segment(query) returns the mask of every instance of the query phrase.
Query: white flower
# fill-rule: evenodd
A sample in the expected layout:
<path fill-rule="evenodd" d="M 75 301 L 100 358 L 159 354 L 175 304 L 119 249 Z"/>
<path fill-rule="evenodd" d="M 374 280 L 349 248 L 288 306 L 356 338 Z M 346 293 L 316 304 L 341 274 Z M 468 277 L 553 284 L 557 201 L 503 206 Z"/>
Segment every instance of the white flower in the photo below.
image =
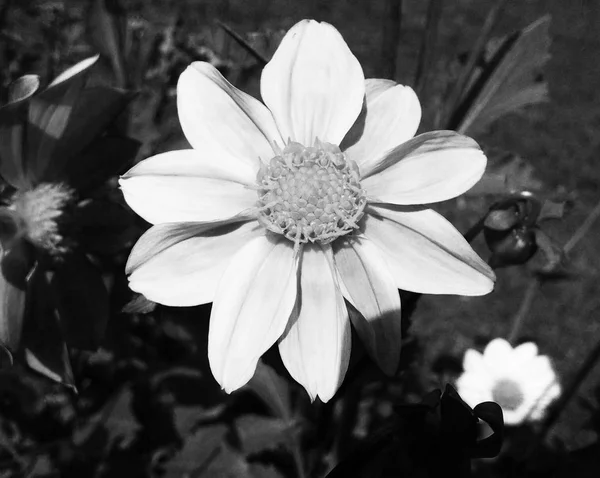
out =
<path fill-rule="evenodd" d="M 548 407 L 562 392 L 554 370 L 547 356 L 539 355 L 537 346 L 531 342 L 522 344 L 514 348 L 504 339 L 498 338 L 489 343 L 482 354 L 472 349 L 466 351 L 463 364 L 464 372 L 456 383 L 458 392 L 464 401 L 472 407 L 482 402 L 493 401 L 499 404 L 503 410 L 505 425 L 517 425 L 527 421 L 538 421 L 542 419 Z"/>
<path fill-rule="evenodd" d="M 335 394 L 345 375 L 350 354 L 350 319 L 372 357 L 388 374 L 396 373 L 401 341 L 399 288 L 423 293 L 484 295 L 493 289 L 494 274 L 448 221 L 424 205 L 458 196 L 479 181 L 487 160 L 473 140 L 446 130 L 415 136 L 422 112 L 414 90 L 387 80 L 364 80 L 362 68 L 334 26 L 313 21 L 301 21 L 288 32 L 261 76 L 261 91 L 264 104 L 231 86 L 209 63 L 195 62 L 182 73 L 178 85 L 178 111 L 182 128 L 193 149 L 159 154 L 140 163 L 120 179 L 126 202 L 153 227 L 143 235 L 132 251 L 127 267 L 131 288 L 156 302 L 173 306 L 188 306 L 213 302 L 210 321 L 208 353 L 211 369 L 218 382 L 228 392 L 243 386 L 253 375 L 259 357 L 277 341 L 283 362 L 294 379 L 302 384 L 311 396 L 327 401 Z M 361 313 L 349 317 L 346 300 Z"/>

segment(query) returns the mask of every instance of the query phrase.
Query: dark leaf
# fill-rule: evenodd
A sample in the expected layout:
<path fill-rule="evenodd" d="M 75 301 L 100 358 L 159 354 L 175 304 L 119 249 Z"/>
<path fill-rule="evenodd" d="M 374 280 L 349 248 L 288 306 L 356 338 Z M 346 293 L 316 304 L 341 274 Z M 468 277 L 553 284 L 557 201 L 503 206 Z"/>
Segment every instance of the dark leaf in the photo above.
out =
<path fill-rule="evenodd" d="M 249 467 L 250 469 L 250 476 L 253 478 L 285 478 L 285 476 L 278 470 L 274 466 L 255 463 L 251 463 Z"/>
<path fill-rule="evenodd" d="M 65 173 L 69 184 L 79 191 L 84 192 L 99 187 L 111 177 L 122 173 L 129 168 L 138 150 L 140 143 L 130 138 L 109 135 L 99 138 L 84 149 L 81 154 L 71 159 L 68 164 Z"/>
<path fill-rule="evenodd" d="M 155 310 L 157 305 L 156 303 L 149 300 L 144 296 L 140 294 L 135 293 L 133 298 L 123 307 L 122 312 L 129 314 L 147 314 Z"/>
<path fill-rule="evenodd" d="M 22 347 L 26 363 L 34 370 L 50 379 L 74 388 L 74 380 L 68 352 L 56 312 L 54 298 L 44 270 L 38 267 L 30 278 L 28 286 L 28 296 L 25 325 L 23 330 Z"/>
<path fill-rule="evenodd" d="M 253 377 L 246 386 L 249 389 L 259 396 L 270 409 L 274 415 L 289 420 L 292 416 L 290 401 L 289 383 L 276 373 L 270 366 L 265 364 L 262 360 L 259 360 L 255 373 Z"/>
<path fill-rule="evenodd" d="M 452 126 L 459 132 L 473 135 L 484 131 L 493 121 L 506 114 L 517 110 L 525 106 L 547 100 L 547 85 L 540 77 L 543 66 L 549 58 L 550 37 L 548 33 L 550 16 L 546 15 L 516 34 L 506 38 L 466 95 L 464 101 L 459 108 L 460 119 L 454 118 Z"/>
<path fill-rule="evenodd" d="M 109 297 L 99 269 L 91 263 L 83 253 L 73 252 L 66 257 L 63 263 L 58 266 L 52 280 L 52 285 L 57 302 L 60 321 L 64 331 L 66 341 L 70 346 L 82 349 L 93 350 L 99 346 L 105 331 L 109 315 Z"/>
<path fill-rule="evenodd" d="M 20 188 L 31 185 L 25 177 L 24 168 L 24 133 L 28 112 L 30 96 L 0 107 L 0 173 L 3 179 L 14 187 Z"/>
<path fill-rule="evenodd" d="M 120 27 L 123 23 L 122 10 L 118 8 L 108 9 L 105 0 L 92 0 L 88 15 L 88 31 L 92 45 L 104 56 L 109 60 L 112 68 L 117 85 L 122 88 L 125 88 L 127 84 L 127 73 L 125 68 L 124 57 L 122 50 L 122 39 L 123 33 Z"/>
<path fill-rule="evenodd" d="M 137 434 L 141 429 L 140 425 L 135 420 L 131 410 L 132 392 L 129 387 L 124 387 L 116 392 L 107 402 L 98 413 L 94 414 L 76 428 L 73 435 L 73 442 L 77 447 L 81 447 L 94 440 L 94 435 L 101 433 L 107 433 L 106 446 L 109 448 L 115 445 L 120 448 L 124 448 L 130 445 L 135 439 Z M 98 453 L 97 449 L 94 453 Z"/>
<path fill-rule="evenodd" d="M 55 79 L 47 89 L 37 94 L 30 100 L 27 129 L 27 142 L 25 172 L 33 183 L 42 182 L 50 170 L 53 175 L 57 165 L 50 164 L 54 156 L 54 151 L 66 130 L 76 103 L 84 87 L 90 67 L 94 65 L 98 57 L 95 56 L 82 61 L 69 69 Z"/>
<path fill-rule="evenodd" d="M 20 240 L 13 243 L 9 250 L 4 250 L 0 243 L 0 302 L 0 344 L 7 349 L 2 352 L 4 354 L 17 351 L 20 343 L 24 320 L 27 288 L 27 279 L 34 265 L 32 251 L 26 242 Z"/>
<path fill-rule="evenodd" d="M 477 405 L 473 410 L 474 414 L 480 419 L 486 422 L 494 433 L 488 437 L 477 442 L 471 455 L 474 458 L 489 458 L 497 456 L 500 452 L 503 443 L 504 425 L 502 409 L 497 403 L 491 402 L 485 402 Z"/>
<path fill-rule="evenodd" d="M 278 418 L 265 417 L 256 415 L 245 415 L 236 420 L 235 425 L 241 445 L 242 451 L 247 455 L 254 454 L 269 450 L 273 450 L 281 446 L 287 446 L 292 440 L 292 435 L 297 432 L 295 422 L 285 420 Z"/>
<path fill-rule="evenodd" d="M 121 205 L 109 200 L 87 200 L 79 203 L 76 212 L 76 221 L 79 227 L 79 241 L 84 250 L 97 254 L 112 255 L 122 251 L 133 243 L 137 235 L 137 230 L 133 222 L 132 214 Z"/>
<path fill-rule="evenodd" d="M 57 166 L 49 174 L 46 180 L 52 179 L 52 174 L 59 178 L 65 164 L 69 161 L 78 160 L 78 156 L 92 141 L 100 136 L 115 120 L 123 111 L 131 99 L 131 95 L 117 89 L 101 86 L 86 88 L 81 92 L 75 104 L 65 131 L 53 154 L 53 164 Z"/>
<path fill-rule="evenodd" d="M 216 460 L 220 460 L 224 449 L 224 440 L 228 430 L 225 424 L 217 424 L 198 429 L 195 433 L 187 436 L 181 448 L 164 467 L 166 477 L 181 477 L 196 471 L 196 476 L 203 476 L 200 472 L 204 472 L 214 465 Z M 205 476 L 219 476 L 207 474 Z"/>

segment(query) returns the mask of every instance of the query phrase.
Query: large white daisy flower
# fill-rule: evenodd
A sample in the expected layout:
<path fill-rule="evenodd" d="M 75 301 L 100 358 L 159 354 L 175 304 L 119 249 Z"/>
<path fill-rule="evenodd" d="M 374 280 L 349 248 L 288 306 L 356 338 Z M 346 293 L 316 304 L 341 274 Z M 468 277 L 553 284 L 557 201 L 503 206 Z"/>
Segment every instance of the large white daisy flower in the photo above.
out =
<path fill-rule="evenodd" d="M 522 344 L 514 348 L 504 339 L 498 338 L 489 343 L 482 354 L 472 349 L 466 351 L 463 364 L 464 372 L 456 383 L 458 392 L 463 400 L 472 407 L 484 401 L 493 401 L 499 404 L 503 411 L 505 424 L 510 425 L 517 425 L 527 421 L 538 421 L 543 418 L 548 407 L 562 392 L 554 370 L 547 356 L 539 355 L 537 346 L 531 342 Z"/>
<path fill-rule="evenodd" d="M 400 346 L 400 301 L 397 288 L 423 293 L 481 295 L 493 290 L 494 274 L 450 223 L 424 205 L 458 196 L 477 182 L 484 172 L 486 159 L 474 140 L 447 130 L 414 136 L 420 120 L 421 108 L 413 89 L 387 80 L 365 80 L 361 66 L 336 29 L 327 23 L 301 21 L 288 32 L 261 76 L 262 103 L 232 86 L 209 63 L 195 62 L 186 69 L 178 81 L 178 111 L 182 128 L 193 149 L 164 153 L 142 161 L 120 179 L 126 202 L 142 217 L 153 224 L 134 247 L 127 266 L 131 288 L 154 301 L 171 306 L 190 306 L 212 302 L 208 351 L 211 371 L 226 392 L 238 389 L 251 379 L 260 356 L 277 341 L 283 362 L 294 379 L 303 385 L 313 399 L 330 400 L 343 381 L 350 354 L 350 322 L 346 301 L 361 313 L 351 321 L 374 359 L 387 374 L 396 372 Z"/>

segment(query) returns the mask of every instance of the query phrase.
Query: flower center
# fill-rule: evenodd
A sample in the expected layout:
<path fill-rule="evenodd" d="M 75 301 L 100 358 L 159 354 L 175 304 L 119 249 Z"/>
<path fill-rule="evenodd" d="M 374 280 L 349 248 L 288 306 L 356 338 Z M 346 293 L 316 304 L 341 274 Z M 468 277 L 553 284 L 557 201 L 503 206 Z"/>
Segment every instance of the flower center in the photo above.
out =
<path fill-rule="evenodd" d="M 296 250 L 301 244 L 309 242 L 330 243 L 338 237 L 349 233 L 358 227 L 366 202 L 364 191 L 360 187 L 358 167 L 353 161 L 348 161 L 337 146 L 317 140 L 313 147 L 307 147 L 295 142 L 289 142 L 283 151 L 271 159 L 270 163 L 262 167 L 258 174 L 260 222 L 271 231 L 283 235 L 295 243 Z"/>
<path fill-rule="evenodd" d="M 68 245 L 61 231 L 61 227 L 64 220 L 65 207 L 73 200 L 73 191 L 64 185 L 46 183 L 40 185 L 33 189 L 17 193 L 14 197 L 10 209 L 14 211 L 18 222 L 17 224 L 18 234 L 22 234 L 34 245 L 44 250 L 54 256 L 60 256 L 68 251 Z"/>
<path fill-rule="evenodd" d="M 510 411 L 513 411 L 519 408 L 524 402 L 524 394 L 520 385 L 516 381 L 508 379 L 504 379 L 497 381 L 492 389 L 492 400 L 499 404 L 502 409 Z"/>

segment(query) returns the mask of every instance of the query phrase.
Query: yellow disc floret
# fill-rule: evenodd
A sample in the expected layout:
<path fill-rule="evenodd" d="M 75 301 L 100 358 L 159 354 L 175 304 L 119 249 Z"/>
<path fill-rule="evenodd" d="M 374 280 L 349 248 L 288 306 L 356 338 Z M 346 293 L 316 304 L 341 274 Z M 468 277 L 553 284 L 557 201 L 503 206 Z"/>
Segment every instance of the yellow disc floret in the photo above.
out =
<path fill-rule="evenodd" d="M 259 199 L 259 220 L 271 231 L 283 235 L 295 243 L 296 247 L 307 242 L 325 244 L 351 232 L 358 227 L 366 202 L 364 191 L 360 187 L 358 167 L 354 162 L 348 160 L 337 146 L 317 140 L 312 147 L 307 147 L 295 142 L 289 142 L 284 150 L 270 160 L 269 164 L 262 167 L 258 175 Z"/>

